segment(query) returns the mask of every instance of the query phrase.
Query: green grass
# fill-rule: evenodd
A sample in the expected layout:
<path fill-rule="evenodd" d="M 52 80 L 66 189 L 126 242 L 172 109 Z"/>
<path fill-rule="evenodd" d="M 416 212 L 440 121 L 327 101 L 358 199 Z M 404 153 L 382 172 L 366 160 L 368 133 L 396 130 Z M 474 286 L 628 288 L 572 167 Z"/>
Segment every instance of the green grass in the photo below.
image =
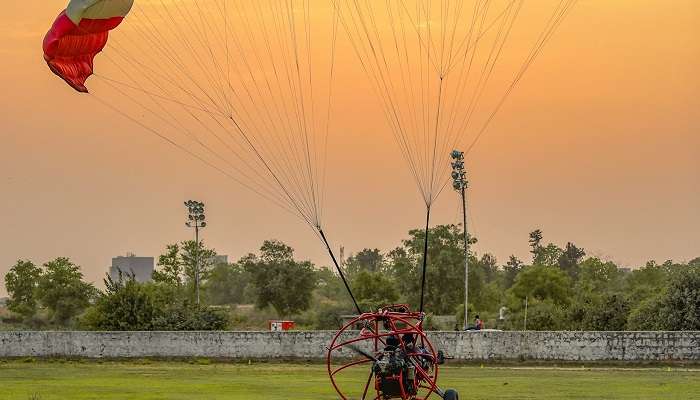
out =
<path fill-rule="evenodd" d="M 336 399 L 322 365 L 270 364 L 234 364 L 195 362 L 191 363 L 150 361 L 138 362 L 48 362 L 28 359 L 0 363 L 0 400 L 102 399 L 167 400 L 188 399 L 267 400 Z M 603 368 L 586 369 L 582 368 L 555 369 L 495 367 L 470 367 L 444 367 L 441 386 L 457 388 L 464 399 L 700 399 L 700 371 L 662 368 L 633 369 Z M 349 384 L 365 382 L 366 376 L 362 370 L 347 376 L 346 380 Z"/>

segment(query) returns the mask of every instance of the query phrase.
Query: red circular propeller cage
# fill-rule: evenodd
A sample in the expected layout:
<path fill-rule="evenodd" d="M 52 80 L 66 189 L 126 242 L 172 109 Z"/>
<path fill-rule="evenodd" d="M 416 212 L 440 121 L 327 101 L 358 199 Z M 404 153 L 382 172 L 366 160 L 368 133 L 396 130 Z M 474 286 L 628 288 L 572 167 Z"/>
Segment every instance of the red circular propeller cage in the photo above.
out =
<path fill-rule="evenodd" d="M 381 353 L 387 345 L 387 338 L 411 335 L 413 346 L 401 339 L 400 346 L 415 367 L 415 379 L 409 380 L 414 387 L 412 391 L 401 383 L 401 395 L 388 398 L 408 400 L 426 400 L 437 390 L 438 366 L 438 356 L 432 344 L 428 339 L 422 327 L 424 313 L 410 312 L 407 305 L 399 305 L 386 307 L 377 312 L 364 313 L 344 325 L 333 338 L 327 353 L 327 367 L 331 382 L 342 400 L 357 399 L 360 394 L 362 400 L 382 400 L 386 398 L 381 391 L 372 369 L 373 360 L 369 357 Z M 369 376 L 358 394 L 349 395 L 349 384 L 343 385 L 339 378 L 344 373 L 357 368 L 364 368 Z M 399 374 L 398 381 L 404 382 Z"/>

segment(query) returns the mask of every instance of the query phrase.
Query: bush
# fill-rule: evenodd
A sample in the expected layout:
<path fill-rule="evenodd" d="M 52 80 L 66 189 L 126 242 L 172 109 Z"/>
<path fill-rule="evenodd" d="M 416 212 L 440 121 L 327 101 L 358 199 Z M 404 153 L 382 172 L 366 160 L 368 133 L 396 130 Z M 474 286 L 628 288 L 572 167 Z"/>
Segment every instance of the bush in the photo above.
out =
<path fill-rule="evenodd" d="M 131 277 L 114 282 L 109 276 L 105 281 L 107 289 L 105 293 L 101 295 L 94 306 L 88 309 L 81 319 L 81 323 L 84 328 L 92 330 L 141 331 L 163 330 L 170 331 L 221 330 L 226 329 L 228 318 L 224 312 L 203 306 L 189 304 L 184 293 L 176 287 L 167 284 L 157 283 L 138 283 Z"/>
<path fill-rule="evenodd" d="M 226 329 L 228 322 L 228 317 L 223 311 L 210 308 L 205 306 L 189 305 L 185 305 L 173 308 L 169 310 L 162 316 L 155 319 L 152 324 L 154 330 L 173 331 L 201 331 L 222 330 Z"/>
<path fill-rule="evenodd" d="M 664 324 L 662 318 L 662 304 L 663 296 L 658 296 L 644 300 L 636 307 L 631 310 L 627 322 L 627 330 L 640 331 L 649 330 L 651 331 L 664 329 Z"/>

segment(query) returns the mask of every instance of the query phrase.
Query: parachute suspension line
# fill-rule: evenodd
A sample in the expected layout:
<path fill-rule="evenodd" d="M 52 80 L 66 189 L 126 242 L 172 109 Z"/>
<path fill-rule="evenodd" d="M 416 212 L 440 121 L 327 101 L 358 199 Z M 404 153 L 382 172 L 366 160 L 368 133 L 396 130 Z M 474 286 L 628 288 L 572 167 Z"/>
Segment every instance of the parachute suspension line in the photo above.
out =
<path fill-rule="evenodd" d="M 384 112 L 395 139 L 401 150 L 400 154 L 409 166 L 410 171 L 419 189 L 423 191 L 423 185 L 414 159 L 411 155 L 411 149 L 405 139 L 406 135 L 396 106 L 377 57 L 377 50 L 374 42 L 369 35 L 358 0 L 347 0 L 353 2 L 358 13 L 353 13 L 348 4 L 347 6 L 350 12 L 348 17 L 344 17 L 342 12 L 343 6 L 339 0 L 333 0 L 341 22 L 364 71 L 373 83 L 372 87 L 380 101 Z M 374 64 L 368 61 L 374 58 Z M 366 41 L 362 40 L 364 36 Z"/>
<path fill-rule="evenodd" d="M 327 172 L 328 156 L 328 144 L 330 133 L 330 125 L 332 110 L 332 104 L 333 84 L 334 80 L 338 30 L 339 20 L 339 16 L 336 9 L 334 7 L 333 14 L 332 40 L 330 60 L 329 83 L 326 120 L 323 147 L 323 157 L 321 185 L 322 189 L 320 191 L 321 195 L 320 220 L 323 220 L 323 212 L 326 199 Z"/>
<path fill-rule="evenodd" d="M 308 194 L 309 186 L 301 181 L 306 180 L 311 183 L 313 177 L 304 174 L 305 169 L 298 155 L 299 149 L 295 141 L 290 140 L 290 134 L 293 130 L 287 107 L 282 106 L 284 113 L 280 111 L 280 107 L 272 91 L 272 86 L 267 74 L 263 75 L 268 94 L 273 98 L 273 104 L 280 123 L 278 128 L 268 107 L 261 107 L 256 107 L 258 118 L 263 121 L 263 116 L 260 112 L 260 108 L 262 108 L 271 127 L 264 129 L 275 133 L 279 141 L 272 141 L 278 145 L 273 146 L 276 154 L 285 165 L 276 168 L 285 175 L 285 180 L 291 181 L 291 186 L 302 187 L 295 195 L 308 211 L 309 215 L 313 213 L 310 197 Z M 263 94 L 254 75 L 254 69 L 243 55 L 245 51 L 242 46 L 242 41 L 234 31 L 235 42 L 242 59 L 248 71 L 248 75 L 254 84 L 258 97 L 262 98 Z M 263 29 L 262 33 L 275 75 L 278 88 L 283 91 L 270 46 L 270 41 L 267 31 Z M 257 49 L 253 48 L 254 58 L 257 62 L 257 70 L 262 70 L 264 63 Z M 248 35 L 247 41 L 253 42 L 252 29 L 247 18 L 242 18 Z M 293 161 L 281 146 L 283 140 L 292 148 Z M 251 102 L 255 102 L 252 94 L 245 83 L 242 82 Z M 258 18 L 262 18 L 261 8 L 256 8 Z M 247 14 L 237 5 L 237 11 L 242 15 Z M 266 141 L 262 140 L 263 147 L 270 148 Z M 285 115 L 287 123 L 285 128 L 282 116 Z M 283 139 L 278 131 L 286 132 Z M 292 171 L 301 171 L 301 175 L 296 175 Z M 292 93 L 293 98 L 300 98 L 296 94 Z M 283 52 L 283 61 L 287 62 Z M 281 38 L 279 43 L 284 43 Z M 290 92 L 293 91 L 290 85 Z M 299 117 L 297 113 L 297 121 Z"/>
<path fill-rule="evenodd" d="M 246 161 L 237 154 L 227 143 L 221 142 L 225 144 L 228 149 L 240 159 L 244 162 Z M 116 48 L 114 52 L 128 60 L 126 61 L 132 61 Z M 155 82 L 149 78 L 156 86 L 165 93 L 168 94 L 168 91 L 161 87 Z M 205 129 L 209 131 L 215 136 L 216 136 L 219 141 L 222 139 L 210 130 L 212 129 L 205 125 Z M 144 108 L 149 109 L 134 99 L 130 99 L 134 102 L 138 104 L 142 108 Z M 160 119 L 163 119 L 155 112 L 149 110 L 153 115 Z M 259 176 L 257 169 L 253 168 L 248 165 L 255 174 Z M 148 67 L 140 63 L 138 67 L 148 69 Z M 191 116 L 201 124 L 202 123 L 195 115 Z M 245 177 L 247 176 L 237 168 L 233 168 L 235 169 Z M 123 69 L 118 63 L 114 62 L 119 69 L 123 71 Z M 134 80 L 128 73 L 124 72 L 129 79 Z M 223 128 L 223 127 L 218 120 L 214 119 L 217 124 Z M 126 94 L 120 91 L 124 96 L 128 97 Z M 199 88 L 205 93 L 206 93 L 206 90 Z M 212 112 L 204 110 L 205 112 L 212 113 Z M 148 78 L 148 74 L 143 75 Z M 231 165 L 229 160 L 227 164 Z M 196 97 L 192 98 L 197 101 Z M 251 185 L 246 185 L 244 186 L 248 187 Z M 107 57 L 108 59 L 112 59 L 108 56 Z M 162 108 L 161 104 L 158 105 Z M 262 188 L 266 188 L 263 185 Z M 176 120 L 178 119 L 173 119 Z M 264 190 L 267 191 L 269 190 Z M 272 196 L 275 197 L 277 196 Z"/>
<path fill-rule="evenodd" d="M 311 66 L 312 35 L 310 2 L 303 0 L 304 14 L 296 22 L 296 1 L 250 3 L 225 0 L 212 0 L 212 5 L 202 2 L 192 5 L 182 1 L 166 2 L 160 0 L 160 6 L 148 5 L 157 11 L 150 15 L 137 3 L 136 8 L 143 11 L 133 16 L 144 23 L 130 25 L 139 40 L 130 40 L 149 64 L 125 56 L 117 46 L 111 46 L 139 75 L 140 84 L 114 60 L 111 60 L 133 84 L 102 76 L 105 82 L 142 93 L 157 106 L 151 109 L 141 102 L 140 108 L 150 113 L 169 130 L 188 135 L 188 139 L 204 149 L 206 154 L 225 164 L 245 179 L 257 184 L 260 178 L 263 182 L 257 192 L 277 185 L 281 192 L 280 202 L 289 203 L 310 226 L 321 227 L 327 159 L 327 154 L 318 155 L 315 150 L 327 151 L 332 99 L 332 91 L 328 90 L 326 121 L 315 124 L 316 110 L 314 75 L 318 69 Z M 214 137 L 253 171 L 255 177 L 247 175 L 201 137 Z M 337 13 L 334 18 L 329 79 L 333 80 L 338 20 Z M 265 29 L 254 31 L 249 26 L 256 16 L 261 22 L 265 13 L 275 22 L 261 24 Z M 239 149 L 234 149 L 217 131 L 224 131 Z M 267 47 L 247 45 L 263 38 Z M 312 129 L 324 134 L 323 140 L 311 136 Z M 238 25 L 230 23 L 230 14 L 242 19 Z M 167 106 L 180 106 L 184 112 L 171 112 Z M 289 127 L 295 117 L 299 129 L 284 129 Z M 266 50 L 270 60 L 268 65 L 261 59 Z M 279 140 L 266 138 L 266 132 L 279 136 Z M 210 119 L 203 120 L 195 111 L 206 113 Z M 190 129 L 185 122 L 200 124 L 198 128 Z M 281 84 L 285 79 L 290 90 L 286 93 Z M 166 66 L 157 72 L 148 65 Z M 273 43 L 283 51 L 273 51 L 269 44 Z M 241 81 L 235 86 L 232 80 L 236 74 Z M 214 49 L 214 45 L 226 50 L 222 54 Z M 184 101 L 172 92 L 191 98 Z M 182 58 L 183 49 L 190 54 Z M 116 36 L 131 39 L 124 30 L 124 36 Z M 255 168 L 250 162 L 265 168 Z M 278 82 L 274 90 L 271 82 Z M 158 88 L 155 94 L 150 86 Z M 296 116 L 289 115 L 290 108 Z M 177 143 L 184 148 L 187 143 Z M 171 40 L 164 39 L 168 33 Z M 126 97 L 130 96 L 118 89 Z"/>
<path fill-rule="evenodd" d="M 513 13 L 512 8 L 513 2 L 506 8 L 505 13 L 484 65 L 474 91 L 469 102 L 466 115 L 464 117 L 461 124 L 453 131 L 448 132 L 439 153 L 441 157 L 437 173 L 441 176 L 447 176 L 446 171 L 449 165 L 448 162 L 449 149 L 456 147 L 456 144 L 467 130 L 470 124 L 482 97 L 484 94 L 493 74 L 495 67 L 500 58 L 503 49 L 512 29 L 524 0 L 519 0 L 519 6 Z M 437 197 L 441 193 L 449 180 L 448 178 L 443 178 L 443 181 L 438 190 Z M 482 25 L 486 18 L 487 8 L 483 14 Z"/>
<path fill-rule="evenodd" d="M 318 231 L 322 240 L 323 241 L 341 279 L 349 294 L 358 313 L 359 314 L 364 314 L 360 307 L 356 300 L 342 269 L 338 262 L 332 249 L 322 229 L 319 228 Z"/>
<path fill-rule="evenodd" d="M 248 145 L 256 148 L 260 147 L 274 152 L 273 160 L 278 162 L 265 166 L 266 169 L 279 171 L 279 174 L 275 180 L 275 184 L 284 186 L 290 201 L 296 202 L 300 209 L 306 210 L 306 218 L 313 226 L 315 221 L 312 196 L 308 194 L 309 188 L 314 177 L 305 173 L 306 168 L 302 166 L 296 151 L 291 153 L 295 154 L 296 166 L 282 147 L 282 139 L 279 132 L 287 132 L 283 126 L 278 127 L 268 107 L 255 107 L 260 120 L 268 121 L 269 125 L 265 130 L 276 134 L 280 141 L 272 141 L 277 145 L 271 146 L 263 136 L 257 146 L 248 138 Z M 260 85 L 255 76 L 255 70 L 245 57 L 241 39 L 234 30 L 234 39 L 242 60 L 247 70 L 247 75 L 253 83 L 254 88 L 257 93 L 258 97 L 262 99 L 264 95 L 260 89 Z M 274 99 L 270 82 L 267 75 L 263 73 L 263 78 L 269 94 L 273 99 L 274 106 L 277 110 L 278 119 L 282 122 L 278 104 Z M 258 62 L 257 70 L 263 70 L 263 62 L 257 49 L 253 47 L 254 59 Z M 250 43 L 254 41 L 247 18 L 243 18 L 243 24 L 247 27 L 248 39 Z M 251 103 L 255 105 L 255 99 L 244 80 L 243 85 Z M 263 34 L 270 56 L 272 57 L 269 47 L 269 37 L 264 29 Z M 237 10 L 241 15 L 245 15 L 247 11 L 243 11 L 238 5 Z M 299 187 L 303 190 L 296 191 L 292 194 L 292 187 Z M 286 133 L 284 137 L 288 144 L 290 135 Z M 303 101 L 297 93 L 291 95 Z M 295 175 L 293 171 L 301 171 L 301 175 Z M 298 146 L 290 146 L 296 150 L 298 150 Z M 270 59 L 275 70 L 274 60 Z M 284 112 L 289 122 L 288 113 Z M 283 179 L 288 185 L 282 184 Z M 284 165 L 276 164 L 281 161 Z M 300 119 L 297 113 L 298 124 Z M 264 115 L 260 112 L 262 108 Z M 280 87 L 278 78 L 278 87 Z"/>
<path fill-rule="evenodd" d="M 430 219 L 430 215 L 431 209 L 428 205 L 426 213 L 426 222 L 424 238 L 423 258 L 422 263 L 421 293 L 420 296 L 420 307 L 419 309 L 422 314 L 424 307 L 424 303 L 426 280 L 427 263 L 428 255 L 428 248 Z"/>
<path fill-rule="evenodd" d="M 439 85 L 438 94 L 438 101 L 436 113 L 434 137 L 433 150 L 432 164 L 431 171 L 430 184 L 429 189 L 430 199 L 427 205 L 430 207 L 435 199 L 434 195 L 435 195 L 434 191 L 435 177 L 436 179 L 435 173 L 437 169 L 435 164 L 438 157 L 437 153 L 438 141 L 438 136 L 440 125 L 440 120 L 442 104 L 443 89 L 444 77 L 441 76 Z"/>
<path fill-rule="evenodd" d="M 465 156 L 472 150 L 502 107 L 505 102 L 527 71 L 544 47 L 549 41 L 565 18 L 579 0 L 562 0 L 559 6 L 555 11 L 548 25 L 543 32 L 523 65 L 492 113 L 491 114 L 476 136 L 465 151 Z"/>
<path fill-rule="evenodd" d="M 158 131 L 126 113 L 120 110 L 111 104 L 100 98 L 94 95 L 90 97 L 127 119 L 140 126 L 179 150 L 203 163 L 205 165 L 217 171 L 226 177 L 243 186 L 276 205 L 293 215 L 298 216 L 298 214 L 288 209 L 289 208 L 251 187 L 234 176 L 197 154 L 184 147 L 170 138 L 162 134 Z"/>
<path fill-rule="evenodd" d="M 250 179 L 247 174 L 235 166 L 228 160 L 212 149 L 204 143 L 163 106 L 162 102 L 157 101 L 149 94 L 150 99 L 171 119 L 166 119 L 156 112 L 137 100 L 129 97 L 125 92 L 115 86 L 112 82 L 113 80 L 106 78 L 108 85 L 124 96 L 128 98 L 136 104 L 142 109 L 148 111 L 165 124 L 185 132 L 188 136 L 208 152 L 224 162 L 245 178 Z M 195 115 L 188 109 L 183 106 L 183 109 L 206 130 L 216 137 L 220 141 L 233 153 L 237 155 L 234 150 L 229 147 L 208 125 L 204 124 L 200 118 Z M 137 84 L 134 78 L 117 63 L 107 54 L 104 54 L 106 58 L 111 61 L 125 74 L 128 79 Z M 265 187 L 261 185 L 260 189 L 254 190 L 259 195 L 261 190 L 268 194 L 264 197 L 269 199 L 268 196 L 275 198 L 277 197 Z M 168 95 L 168 91 L 159 86 L 157 82 L 150 80 L 161 90 Z M 251 185 L 245 184 L 245 188 L 253 189 Z M 122 55 L 119 51 L 115 53 Z M 276 200 L 274 203 L 278 205 Z M 178 125 L 176 128 L 174 124 Z M 146 74 L 145 76 L 150 79 Z M 236 180 L 240 183 L 240 180 Z"/>

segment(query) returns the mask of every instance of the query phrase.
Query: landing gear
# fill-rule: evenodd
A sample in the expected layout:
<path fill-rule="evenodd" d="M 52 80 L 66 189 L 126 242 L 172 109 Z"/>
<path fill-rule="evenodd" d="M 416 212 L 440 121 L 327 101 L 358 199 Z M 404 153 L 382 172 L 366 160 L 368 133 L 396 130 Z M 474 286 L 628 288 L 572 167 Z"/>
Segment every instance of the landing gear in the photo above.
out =
<path fill-rule="evenodd" d="M 446 400 L 459 400 L 459 396 L 457 391 L 453 389 L 449 389 L 447 390 L 446 390 L 443 396 L 443 399 Z"/>

